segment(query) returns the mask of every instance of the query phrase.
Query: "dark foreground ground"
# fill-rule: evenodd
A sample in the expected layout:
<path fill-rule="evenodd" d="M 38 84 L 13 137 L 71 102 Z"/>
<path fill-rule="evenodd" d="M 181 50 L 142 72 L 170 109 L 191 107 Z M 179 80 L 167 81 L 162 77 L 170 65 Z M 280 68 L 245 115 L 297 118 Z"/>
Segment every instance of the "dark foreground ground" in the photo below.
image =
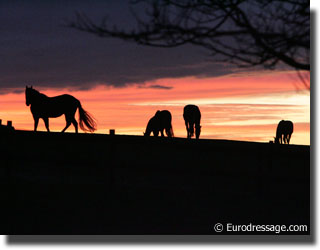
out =
<path fill-rule="evenodd" d="M 239 224 L 263 224 L 308 225 L 308 232 L 282 232 L 282 234 L 310 234 L 310 147 L 302 146 L 215 140 L 196 140 L 160 138 L 133 136 L 117 136 L 90 134 L 68 134 L 37 132 L 15 131 L 10 133 L 0 131 L 1 173 L 1 183 L 6 186 L 2 189 L 7 210 L 0 228 L 3 234 L 215 234 L 214 225 L 219 222 L 225 227 L 226 223 Z M 232 234 L 224 229 L 220 234 Z"/>

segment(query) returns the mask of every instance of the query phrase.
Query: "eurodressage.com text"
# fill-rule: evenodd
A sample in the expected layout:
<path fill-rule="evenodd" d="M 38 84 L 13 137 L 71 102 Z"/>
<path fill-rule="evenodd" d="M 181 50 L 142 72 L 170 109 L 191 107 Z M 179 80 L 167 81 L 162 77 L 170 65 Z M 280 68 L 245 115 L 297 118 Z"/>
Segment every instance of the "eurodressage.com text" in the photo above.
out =
<path fill-rule="evenodd" d="M 306 225 L 255 225 L 251 223 L 246 225 L 235 225 L 231 223 L 227 223 L 225 227 L 222 224 L 218 223 L 217 223 L 215 227 L 215 231 L 220 232 L 224 231 L 229 232 L 273 232 L 277 234 L 284 232 L 307 232 L 308 230 L 308 226 Z M 217 227 L 218 225 L 219 224 L 220 227 Z"/>

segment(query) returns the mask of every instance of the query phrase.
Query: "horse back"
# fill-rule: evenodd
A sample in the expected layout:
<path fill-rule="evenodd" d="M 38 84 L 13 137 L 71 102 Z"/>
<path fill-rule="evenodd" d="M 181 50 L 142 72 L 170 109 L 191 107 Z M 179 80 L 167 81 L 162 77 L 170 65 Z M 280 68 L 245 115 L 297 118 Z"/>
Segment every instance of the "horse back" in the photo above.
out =
<path fill-rule="evenodd" d="M 171 126 L 172 117 L 171 113 L 167 110 L 163 110 L 161 111 L 157 111 L 155 115 L 149 120 L 147 127 L 147 129 L 152 130 L 162 130 L 167 127 L 170 126 Z"/>
<path fill-rule="evenodd" d="M 172 116 L 171 114 L 170 111 L 167 110 L 163 110 L 158 113 L 158 111 L 156 114 L 159 118 L 161 121 L 170 122 L 171 124 Z"/>
<path fill-rule="evenodd" d="M 288 134 L 292 134 L 293 132 L 293 123 L 290 121 L 281 120 L 278 125 L 277 130 L 277 136 L 279 136 L 283 134 L 285 135 Z"/>
<path fill-rule="evenodd" d="M 200 110 L 198 106 L 189 104 L 184 107 L 184 111 L 183 116 L 185 121 L 188 122 L 196 123 L 200 123 L 201 118 L 201 114 Z"/>
<path fill-rule="evenodd" d="M 286 122 L 285 127 L 285 131 L 286 129 L 287 134 L 292 134 L 293 132 L 293 123 L 290 121 L 284 121 Z"/>
<path fill-rule="evenodd" d="M 34 104 L 31 106 L 31 110 L 33 114 L 35 114 L 40 117 L 58 117 L 64 114 L 73 114 L 77 111 L 76 110 L 80 103 L 79 100 L 72 96 L 67 94 L 63 94 L 65 95 L 61 95 L 53 97 L 48 97 L 44 99 L 43 99 L 41 103 Z"/>

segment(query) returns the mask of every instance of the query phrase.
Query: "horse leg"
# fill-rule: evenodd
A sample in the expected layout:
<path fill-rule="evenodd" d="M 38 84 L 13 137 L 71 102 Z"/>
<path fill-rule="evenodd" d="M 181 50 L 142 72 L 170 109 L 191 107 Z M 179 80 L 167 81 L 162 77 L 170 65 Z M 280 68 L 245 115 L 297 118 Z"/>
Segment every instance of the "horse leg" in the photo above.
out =
<path fill-rule="evenodd" d="M 171 137 L 170 128 L 166 127 L 165 130 L 165 134 L 166 132 L 167 137 Z"/>
<path fill-rule="evenodd" d="M 66 115 L 65 116 L 66 122 L 66 126 L 65 127 L 61 132 L 63 133 L 71 124 L 72 119 L 70 119 L 70 117 Z"/>
<path fill-rule="evenodd" d="M 172 137 L 171 127 L 169 125 L 165 130 L 168 137 Z"/>
<path fill-rule="evenodd" d="M 69 121 L 67 121 L 65 128 L 61 131 L 62 133 L 66 131 L 65 130 L 71 125 L 71 122 Z"/>
<path fill-rule="evenodd" d="M 75 119 L 74 116 L 72 121 L 71 121 L 75 128 L 75 132 L 78 133 L 78 123 Z"/>
<path fill-rule="evenodd" d="M 161 137 L 164 137 L 164 129 L 162 129 L 160 130 L 161 134 Z"/>
<path fill-rule="evenodd" d="M 188 123 L 189 122 L 185 121 L 185 124 L 187 132 L 187 138 L 191 138 L 189 136 L 189 132 Z"/>
<path fill-rule="evenodd" d="M 49 121 L 48 117 L 44 118 L 43 119 L 43 120 L 45 124 L 45 126 L 48 132 L 50 132 L 49 127 Z"/>
<path fill-rule="evenodd" d="M 196 139 L 199 139 L 201 131 L 201 128 L 200 123 L 196 123 L 195 126 L 195 131 Z"/>
<path fill-rule="evenodd" d="M 34 131 L 37 131 L 38 121 L 39 123 L 39 118 L 38 117 L 34 117 Z"/>
<path fill-rule="evenodd" d="M 288 134 L 288 136 L 287 140 L 288 144 L 290 143 L 291 135 L 292 134 Z"/>
<path fill-rule="evenodd" d="M 195 132 L 195 124 L 193 121 L 192 124 L 191 122 L 189 126 L 190 130 L 190 138 L 192 138 L 194 136 Z"/>
<path fill-rule="evenodd" d="M 290 134 L 287 134 L 286 137 L 286 143 L 289 144 L 290 140 Z"/>

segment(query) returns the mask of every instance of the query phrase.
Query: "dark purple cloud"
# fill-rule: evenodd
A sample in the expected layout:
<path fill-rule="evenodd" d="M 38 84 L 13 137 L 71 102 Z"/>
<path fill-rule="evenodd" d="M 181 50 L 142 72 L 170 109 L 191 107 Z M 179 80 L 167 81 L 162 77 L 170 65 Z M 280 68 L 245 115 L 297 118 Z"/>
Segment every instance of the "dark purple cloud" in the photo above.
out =
<path fill-rule="evenodd" d="M 170 77 L 199 76 L 197 77 L 226 75 L 231 72 L 234 68 L 208 61 L 204 51 L 192 46 L 186 46 L 173 49 L 165 49 L 145 47 L 115 39 L 105 39 L 63 26 L 67 21 L 74 19 L 76 11 L 84 12 L 93 19 L 99 20 L 106 15 L 120 26 L 127 27 L 134 23 L 130 13 L 128 1 L 31 1 L 16 1 L 2 0 L 0 6 L 0 94 L 18 88 L 24 88 L 26 84 L 44 87 L 67 87 L 81 89 L 88 89 L 98 84 L 102 84 L 121 87 L 134 83 L 142 84 L 147 81 Z M 162 85 L 153 87 L 163 89 Z"/>
<path fill-rule="evenodd" d="M 171 86 L 156 85 L 158 84 L 155 85 L 143 86 L 138 87 L 141 88 L 145 88 L 156 89 L 160 89 L 169 90 L 174 88 Z"/>

